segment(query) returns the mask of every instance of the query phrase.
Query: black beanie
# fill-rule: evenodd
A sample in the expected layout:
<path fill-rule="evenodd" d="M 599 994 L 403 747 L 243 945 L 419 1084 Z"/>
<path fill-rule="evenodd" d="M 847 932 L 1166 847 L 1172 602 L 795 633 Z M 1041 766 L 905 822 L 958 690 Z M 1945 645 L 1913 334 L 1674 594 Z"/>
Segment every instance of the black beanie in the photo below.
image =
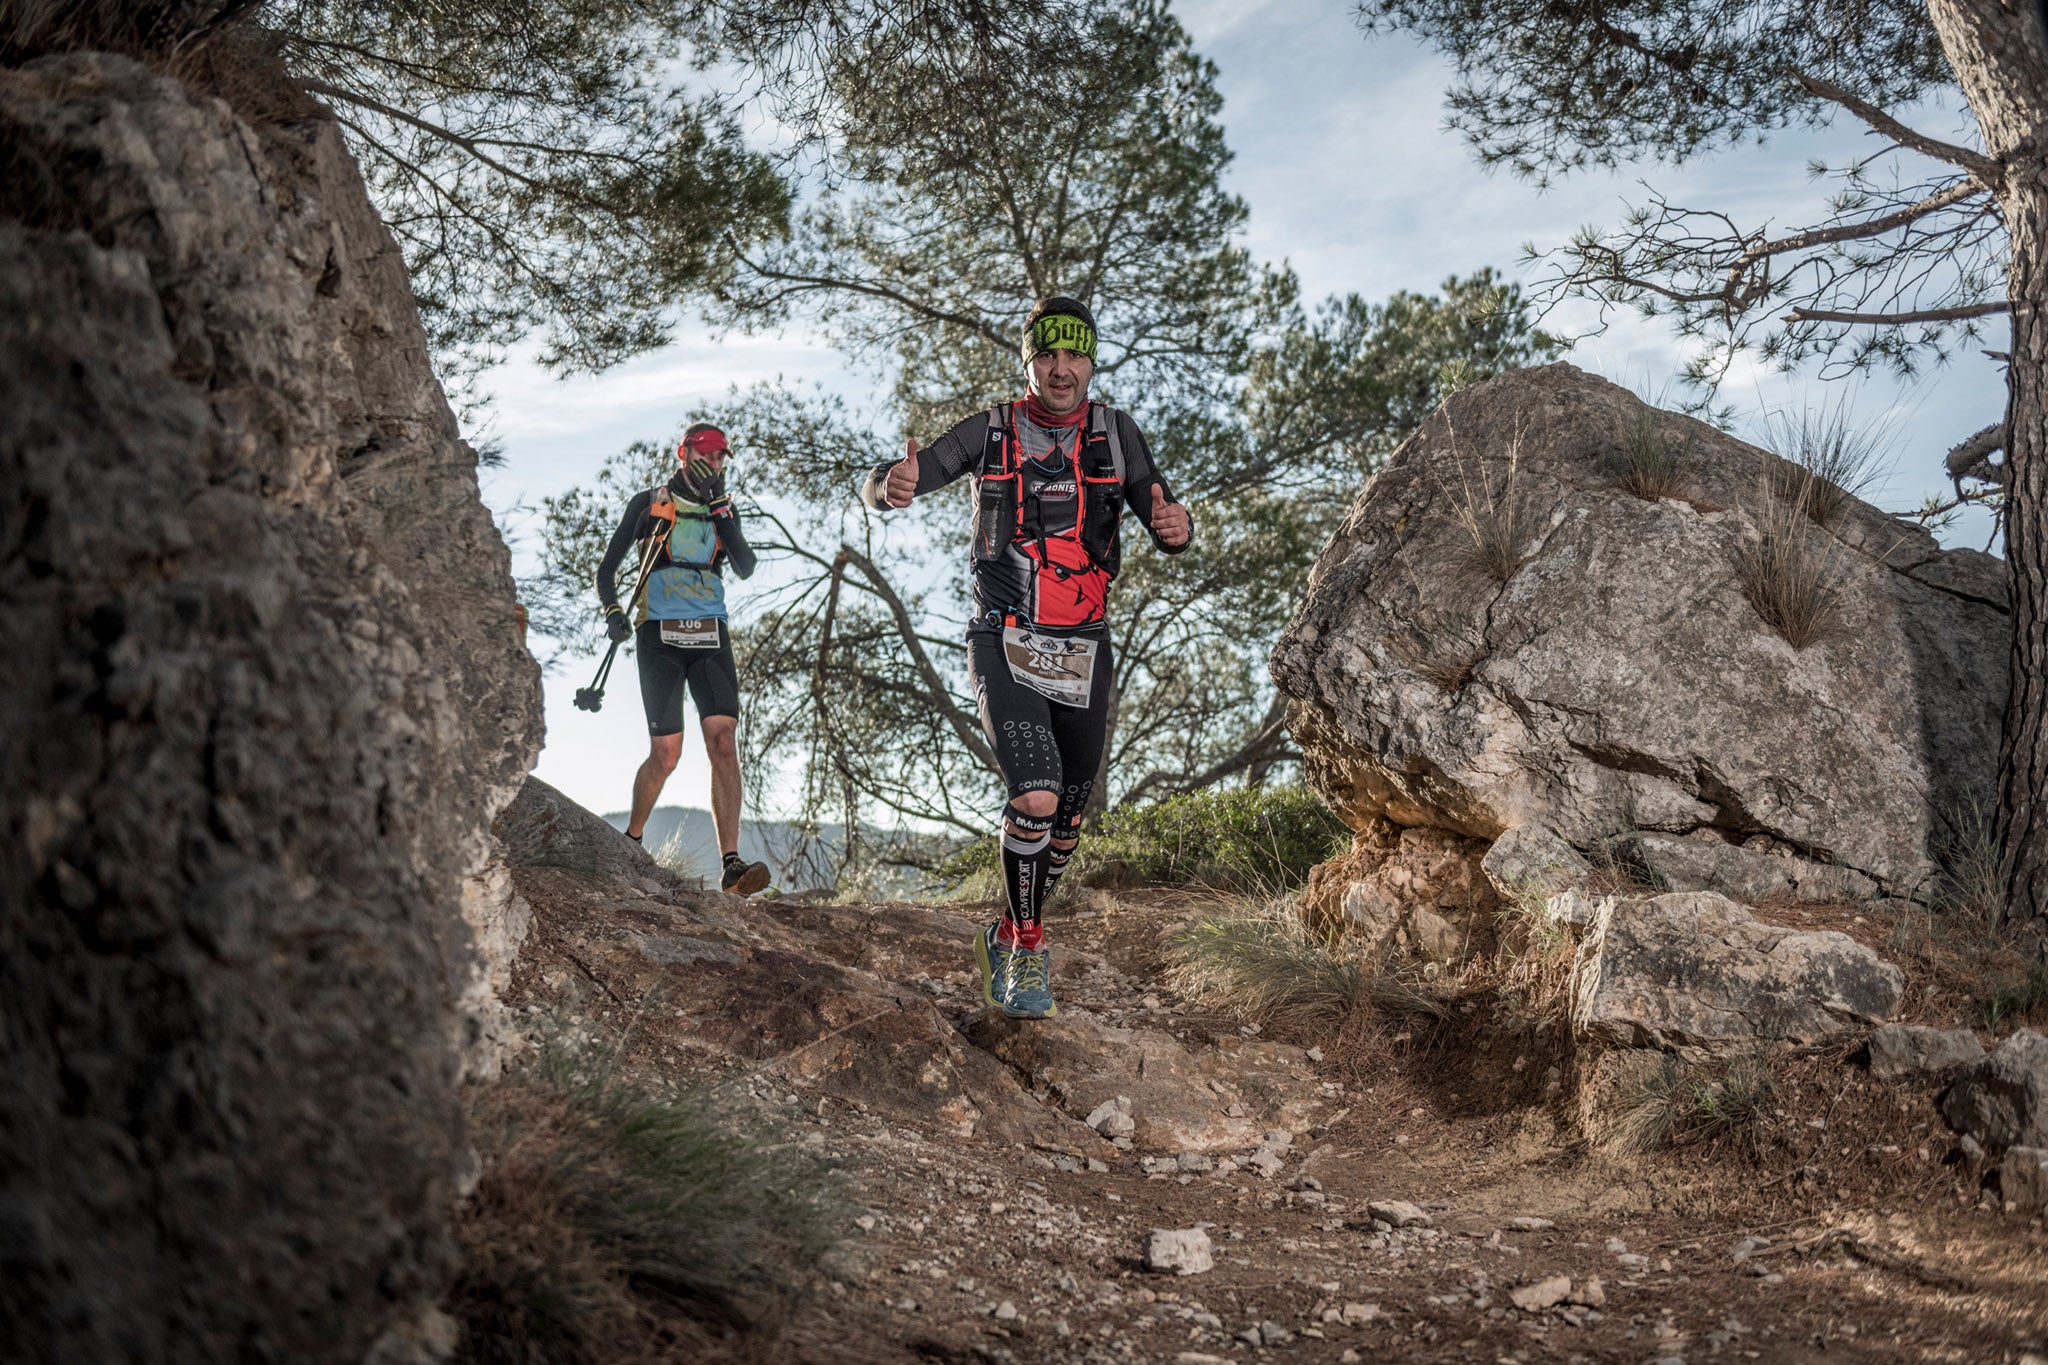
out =
<path fill-rule="evenodd" d="M 1021 348 L 1023 360 L 1028 364 L 1038 353 L 1053 349 L 1070 349 L 1086 355 L 1093 361 L 1096 355 L 1096 327 L 1092 315 L 1085 305 L 1069 297 L 1054 296 L 1038 300 L 1030 311 L 1024 324 Z M 1077 320 L 1081 328 L 1059 324 L 1041 329 L 1039 323 L 1048 318 Z"/>

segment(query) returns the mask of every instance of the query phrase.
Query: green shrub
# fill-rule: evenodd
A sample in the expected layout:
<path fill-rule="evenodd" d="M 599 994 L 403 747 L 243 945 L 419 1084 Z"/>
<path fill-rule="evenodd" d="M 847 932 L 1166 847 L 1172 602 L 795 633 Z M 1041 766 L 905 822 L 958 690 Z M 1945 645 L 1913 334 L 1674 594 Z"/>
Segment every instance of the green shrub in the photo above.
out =
<path fill-rule="evenodd" d="M 1082 838 L 1064 884 L 1125 887 L 1201 885 L 1236 891 L 1276 891 L 1299 886 L 1313 867 L 1333 857 L 1349 840 L 1349 831 L 1315 794 L 1298 785 L 1253 789 L 1211 789 L 1108 812 Z M 996 838 L 969 841 L 933 870 L 933 875 L 957 899 L 991 899 L 1004 894 Z"/>
<path fill-rule="evenodd" d="M 1083 838 L 1072 874 L 1089 885 L 1200 885 L 1239 890 L 1276 890 L 1301 885 L 1311 868 L 1333 856 L 1348 841 L 1349 831 L 1314 793 L 1298 785 L 1255 789 L 1212 789 L 1106 813 L 1094 835 Z"/>

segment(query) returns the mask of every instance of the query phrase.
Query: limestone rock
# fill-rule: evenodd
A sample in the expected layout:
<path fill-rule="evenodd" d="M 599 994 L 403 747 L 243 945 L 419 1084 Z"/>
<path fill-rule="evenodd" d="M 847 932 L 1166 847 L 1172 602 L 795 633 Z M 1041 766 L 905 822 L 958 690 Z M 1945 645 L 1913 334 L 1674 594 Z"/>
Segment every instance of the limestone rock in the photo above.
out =
<path fill-rule="evenodd" d="M 1837 931 L 1801 932 L 1763 924 L 1742 907 L 1716 894 L 1701 892 L 1614 901 L 1590 928 L 1575 965 L 1574 1025 L 1585 1035 L 1625 1047 L 1717 1049 L 1756 1042 L 1782 1040 L 1805 1044 L 1874 1025 L 1896 1010 L 1904 988 L 1901 971 Z"/>
<path fill-rule="evenodd" d="M 1496 839 L 1481 860 L 1482 870 L 1501 897 L 1551 896 L 1577 886 L 1592 870 L 1586 859 L 1570 844 L 1543 826 L 1525 826 L 1509 829 Z"/>
<path fill-rule="evenodd" d="M 1952 1128 L 1980 1143 L 1994 1157 L 2015 1146 L 2048 1148 L 2048 1038 L 2024 1028 L 2013 1033 L 1989 1053 L 1965 1069 L 1942 1100 L 1943 1113 Z"/>
<path fill-rule="evenodd" d="M 1371 478 L 1315 565 L 1305 597 L 1270 661 L 1311 781 L 1355 830 L 1380 819 L 1492 841 L 1509 829 L 1543 827 L 1584 848 L 1631 829 L 1743 844 L 1760 837 L 1810 863 L 1851 870 L 1891 893 L 1916 886 L 1930 872 L 1936 813 L 1991 797 L 2001 728 L 2010 626 L 2002 566 L 1985 555 L 1940 549 L 1931 536 L 1852 499 L 1810 534 L 1841 572 L 1838 629 L 1797 650 L 1765 624 L 1738 584 L 1737 559 L 1758 534 L 1752 511 L 1784 463 L 1696 421 L 1651 410 L 1621 388 L 1560 363 L 1501 376 L 1456 394 Z M 1686 462 L 1683 496 L 1647 501 L 1620 489 L 1612 468 L 1629 430 L 1648 421 Z M 1512 510 L 1521 560 L 1502 581 L 1477 569 L 1459 508 L 1474 497 Z"/>
<path fill-rule="evenodd" d="M 677 880 L 658 866 L 644 849 L 600 817 L 588 811 L 539 778 L 528 775 L 515 799 L 499 815 L 494 830 L 509 859 L 518 865 L 562 867 L 594 877 L 619 880 L 652 877 L 676 884 Z"/>
<path fill-rule="evenodd" d="M 1440 830 L 1407 829 L 1387 832 L 1385 839 L 1358 838 L 1351 853 L 1312 886 L 1304 899 L 1311 914 L 1337 914 L 1357 952 L 1368 957 L 1398 955 L 1446 964 L 1461 960 L 1490 937 L 1499 896 L 1481 866 L 1484 843 Z"/>
<path fill-rule="evenodd" d="M 2048 1150 L 2027 1146 L 2008 1147 L 1999 1167 L 2000 1194 L 2005 1201 L 2016 1206 L 2016 1211 L 2031 1215 L 2048 1210 Z"/>
<path fill-rule="evenodd" d="M 1509 1296 L 1516 1306 L 1526 1312 L 1538 1312 L 1572 1300 L 1572 1281 L 1565 1275 L 1551 1275 L 1537 1282 L 1512 1289 Z"/>
<path fill-rule="evenodd" d="M 1179 1230 L 1153 1230 L 1148 1237 L 1145 1255 L 1146 1268 L 1156 1272 L 1189 1275 L 1203 1273 L 1213 1268 L 1214 1262 L 1211 1241 L 1206 1231 L 1198 1228 Z"/>
<path fill-rule="evenodd" d="M 1870 1072 L 1875 1080 L 1892 1081 L 1940 1073 L 1977 1060 L 1984 1055 L 1984 1049 L 1973 1031 L 1967 1029 L 1941 1030 L 1929 1027 L 1894 1023 L 1884 1025 L 1872 1034 L 1868 1043 Z"/>
<path fill-rule="evenodd" d="M 476 493 L 475 462 L 436 383 L 402 265 L 332 120 L 252 56 L 241 74 L 269 108 L 262 127 L 130 60 L 77 53 L 0 72 L 0 506 L 0 741 L 0 846 L 0 1039 L 8 1084 L 0 1094 L 0 1225 L 7 1226 L 11 1352 L 27 1360 L 360 1360 L 433 1350 L 446 1325 L 435 1310 L 454 1267 L 448 1210 L 470 1167 L 456 1088 L 465 1068 L 488 1070 L 502 1019 L 492 992 L 524 925 L 487 833 L 539 748 L 539 671 L 519 643 L 508 555 Z"/>
<path fill-rule="evenodd" d="M 1874 898 L 1878 884 L 1857 872 L 1800 857 L 1781 849 L 1775 851 L 1733 844 L 1707 830 L 1686 838 L 1634 830 L 1609 842 L 1615 856 L 1640 870 L 1656 887 L 1680 890 L 1708 889 L 1746 903 L 1785 899 L 1813 901 Z"/>
<path fill-rule="evenodd" d="M 1367 1206 L 1368 1215 L 1398 1229 L 1413 1226 L 1427 1227 L 1433 1225 L 1433 1220 L 1427 1212 L 1411 1202 L 1398 1200 L 1370 1201 Z"/>

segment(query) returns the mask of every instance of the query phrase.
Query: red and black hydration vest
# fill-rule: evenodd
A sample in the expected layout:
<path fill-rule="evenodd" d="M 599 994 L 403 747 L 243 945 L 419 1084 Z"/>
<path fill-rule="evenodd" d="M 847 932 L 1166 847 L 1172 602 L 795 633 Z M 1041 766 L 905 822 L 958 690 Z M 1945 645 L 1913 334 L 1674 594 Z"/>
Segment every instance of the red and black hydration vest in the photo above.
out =
<path fill-rule="evenodd" d="M 978 569 L 1003 567 L 1021 571 L 1025 600 L 997 605 L 1040 627 L 1088 627 L 1104 620 L 1108 587 L 1120 568 L 1118 529 L 1124 506 L 1125 460 L 1111 409 L 1091 401 L 1087 420 L 1077 428 L 1053 431 L 1054 449 L 1062 458 L 1026 459 L 1021 438 L 1022 402 L 991 408 L 979 478 L 973 559 Z"/>

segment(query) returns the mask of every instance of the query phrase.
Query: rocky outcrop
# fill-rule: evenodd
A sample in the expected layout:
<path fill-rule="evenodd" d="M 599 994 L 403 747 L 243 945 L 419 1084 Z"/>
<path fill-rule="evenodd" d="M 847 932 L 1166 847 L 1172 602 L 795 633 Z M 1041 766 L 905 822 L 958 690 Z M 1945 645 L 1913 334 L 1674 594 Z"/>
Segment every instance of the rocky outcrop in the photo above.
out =
<path fill-rule="evenodd" d="M 1895 1013 L 1903 993 L 1902 973 L 1841 933 L 1793 931 L 1760 923 L 1744 908 L 1714 893 L 1675 893 L 1642 900 L 1618 898 L 1605 902 L 1589 929 L 1575 964 L 1574 1026 L 1583 1035 L 1618 1046 L 1717 1051 L 1782 1041 L 1808 1044 L 1869 1027 Z"/>
<path fill-rule="evenodd" d="M 1633 830 L 1661 837 L 1640 850 L 1669 888 L 1821 895 L 1820 886 L 1908 894 L 1928 876 L 1944 818 L 1993 792 L 2010 630 L 2001 565 L 1983 554 L 1941 551 L 1929 535 L 1852 499 L 1804 533 L 1838 588 L 1833 629 L 1799 649 L 1786 642 L 1744 594 L 1737 566 L 1759 538 L 1758 509 L 1789 466 L 1714 429 L 1646 406 L 1618 387 L 1561 364 L 1502 376 L 1456 395 L 1373 476 L 1315 566 L 1305 599 L 1271 659 L 1311 781 L 1356 830 L 1378 819 L 1490 841 L 1518 827 L 1541 827 L 1586 850 Z M 1682 468 L 1680 495 L 1646 500 L 1623 489 L 1617 471 L 1631 432 L 1655 431 Z"/>
<path fill-rule="evenodd" d="M 1900 1081 L 1938 1075 L 1980 1059 L 1985 1051 L 1973 1031 L 1966 1029 L 1944 1030 L 1923 1026 L 1889 1023 L 1874 1031 L 1867 1045 L 1869 1071 L 1879 1081 Z"/>
<path fill-rule="evenodd" d="M 473 460 L 435 383 L 400 262 L 331 120 L 279 90 L 264 128 L 129 61 L 80 54 L 0 73 L 0 768 L 10 775 L 0 799 L 0 1001 L 5 1012 L 0 1187 L 10 1345 L 26 1359 L 406 1361 L 446 1344 L 433 1308 L 451 1268 L 446 1216 L 469 1162 L 455 1089 L 466 1057 L 486 1062 L 488 982 L 464 909 L 508 952 L 508 880 L 492 873 L 488 826 L 538 750 L 538 669 L 519 645 L 506 553 L 477 497 Z"/>
<path fill-rule="evenodd" d="M 1372 958 L 1395 955 L 1439 963 L 1456 962 L 1493 939 L 1493 919 L 1502 895 L 1480 866 L 1486 843 L 1436 829 L 1402 829 L 1382 819 L 1357 832 L 1349 851 L 1313 870 L 1302 899 L 1303 911 L 1321 924 L 1341 924 L 1357 952 Z"/>
<path fill-rule="evenodd" d="M 1942 1099 L 1942 1112 L 1952 1128 L 1974 1140 L 1995 1157 L 2012 1147 L 2048 1148 L 2048 1038 L 2024 1028 L 2007 1037 L 1999 1046 L 1966 1068 Z"/>

